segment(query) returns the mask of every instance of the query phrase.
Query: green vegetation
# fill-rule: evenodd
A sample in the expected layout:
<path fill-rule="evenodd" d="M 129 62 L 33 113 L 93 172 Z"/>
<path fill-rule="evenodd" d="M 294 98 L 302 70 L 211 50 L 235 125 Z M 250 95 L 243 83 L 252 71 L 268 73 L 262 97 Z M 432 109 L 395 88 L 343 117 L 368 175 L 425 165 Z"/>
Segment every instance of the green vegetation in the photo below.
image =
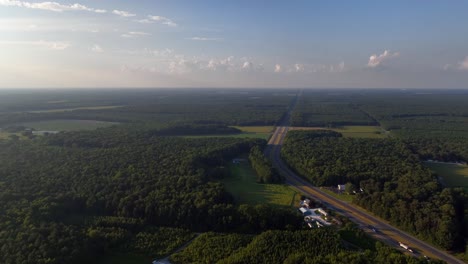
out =
<path fill-rule="evenodd" d="M 256 182 L 257 176 L 255 172 L 249 164 L 247 160 L 246 160 L 238 164 L 229 164 L 228 168 L 230 172 L 228 177 L 221 180 L 227 191 L 233 195 L 237 203 L 258 204 L 267 204 L 284 206 L 297 205 L 300 197 L 294 190 L 293 190 L 285 185 L 273 184 L 261 184 Z"/>
<path fill-rule="evenodd" d="M 227 132 L 219 133 L 219 131 L 213 130 L 208 131 L 203 135 L 195 135 L 183 136 L 189 138 L 194 138 L 217 137 L 223 137 L 246 138 L 256 138 L 268 140 L 270 137 L 274 128 L 275 127 L 269 126 L 232 126 L 231 128 L 239 131 L 231 131 L 231 133 L 225 133 Z"/>
<path fill-rule="evenodd" d="M 171 261 L 176 264 L 197 263 L 261 263 L 284 263 L 289 264 L 310 263 L 347 263 L 351 264 L 398 263 L 419 264 L 428 263 L 424 258 L 418 259 L 402 254 L 398 251 L 369 238 L 363 231 L 351 225 L 338 232 L 333 229 L 319 229 L 299 231 L 267 231 L 256 236 L 236 234 L 207 233 L 200 236 L 181 252 L 170 257 Z M 347 249 L 352 240 L 353 249 Z M 442 263 L 432 259 L 430 263 Z M 342 243 L 342 239 L 350 240 Z"/>
<path fill-rule="evenodd" d="M 80 110 L 98 110 L 113 109 L 122 107 L 124 106 L 91 106 L 89 107 L 81 107 L 71 108 L 57 109 L 39 110 L 29 111 L 27 112 L 34 113 L 49 113 L 64 112 Z M 66 102 L 64 101 L 58 101 L 59 103 L 62 102 Z"/>
<path fill-rule="evenodd" d="M 153 259 L 152 258 L 139 255 L 130 253 L 127 254 L 123 253 L 112 253 L 110 254 L 105 256 L 98 259 L 95 263 L 98 264 L 139 264 L 152 263 Z"/>
<path fill-rule="evenodd" d="M 111 126 L 118 123 L 100 121 L 90 120 L 48 120 L 50 121 L 45 121 L 29 122 L 20 124 L 20 125 L 28 128 L 32 128 L 36 130 L 45 131 L 66 131 L 89 130 L 93 130 L 99 128 Z"/>
<path fill-rule="evenodd" d="M 255 171 L 257 175 L 257 183 L 279 183 L 283 181 L 281 176 L 275 168 L 273 168 L 272 163 L 265 156 L 261 150 L 259 146 L 254 146 L 250 151 L 249 156 L 249 160 L 252 167 Z"/>
<path fill-rule="evenodd" d="M 377 126 L 342 126 L 344 127 L 333 128 L 332 130 L 340 133 L 344 136 L 342 137 L 359 138 L 383 138 L 387 137 L 387 134 L 383 131 L 381 127 Z"/>
<path fill-rule="evenodd" d="M 224 234 L 209 232 L 201 235 L 197 238 L 186 248 L 180 252 L 172 255 L 170 259 L 172 263 L 216 263 L 221 260 L 226 258 L 233 254 L 241 248 L 244 247 L 251 242 L 254 236 L 242 234 Z"/>
<path fill-rule="evenodd" d="M 463 187 L 468 190 L 468 165 L 452 164 L 442 163 L 426 162 L 423 164 L 432 170 L 440 176 L 443 177 L 443 183 L 449 187 Z"/>
<path fill-rule="evenodd" d="M 288 133 L 282 152 L 282 156 L 289 165 L 306 178 L 318 186 L 332 186 L 349 182 L 362 188 L 364 192 L 358 192 L 354 200 L 357 204 L 366 209 L 402 228 L 447 249 L 455 249 L 459 250 L 463 247 L 465 212 L 462 205 L 467 203 L 465 194 L 459 190 L 443 189 L 429 170 L 424 168 L 403 142 L 397 140 L 344 138 L 338 132 L 319 130 L 321 131 L 293 131 Z M 434 215 L 441 216 L 434 219 Z"/>
<path fill-rule="evenodd" d="M 346 194 L 344 193 L 340 194 L 333 191 L 329 190 L 326 188 L 321 188 L 322 191 L 336 198 L 346 202 L 352 202 L 355 196 L 355 195 Z"/>
<path fill-rule="evenodd" d="M 0 263 L 10 264 L 23 263 L 56 264 L 67 263 L 146 263 L 169 254 L 199 232 L 210 232 L 184 251 L 173 256 L 181 262 L 269 263 L 426 263 L 376 243 L 370 246 L 366 237 L 354 229 L 301 230 L 304 220 L 291 205 L 296 205 L 301 195 L 285 185 L 257 184 L 257 175 L 247 162 L 232 165 L 232 159 L 244 155 L 255 146 L 263 146 L 272 133 L 273 128 L 296 99 L 296 91 L 272 89 L 252 90 L 226 89 L 175 90 L 171 89 L 143 90 L 134 90 L 37 92 L 32 96 L 11 92 L 0 96 L 0 138 L 9 139 L 11 133 L 19 133 L 19 140 L 1 140 L 0 148 Z M 360 206 L 435 244 L 461 251 L 465 246 L 468 198 L 463 189 L 442 188 L 432 173 L 420 164 L 420 160 L 468 161 L 468 92 L 448 90 L 420 96 L 408 91 L 372 90 L 347 91 L 309 90 L 300 97 L 291 118 L 294 126 L 323 126 L 339 131 L 295 132 L 288 136 L 285 157 L 292 166 L 315 183 L 330 185 L 350 182 L 365 192 L 354 196 Z M 26 137 L 18 124 L 28 124 L 39 130 L 62 130 L 66 132 L 44 137 Z M 347 243 L 356 245 L 364 250 L 356 253 Z"/>

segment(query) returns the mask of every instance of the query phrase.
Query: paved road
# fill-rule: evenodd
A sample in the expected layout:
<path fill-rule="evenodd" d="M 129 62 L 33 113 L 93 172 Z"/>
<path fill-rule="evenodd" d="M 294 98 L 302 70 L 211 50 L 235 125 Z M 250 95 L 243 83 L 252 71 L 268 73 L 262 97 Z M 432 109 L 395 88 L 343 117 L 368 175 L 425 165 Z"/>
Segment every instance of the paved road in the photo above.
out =
<path fill-rule="evenodd" d="M 286 179 L 286 183 L 304 194 L 322 202 L 325 206 L 342 214 L 357 224 L 369 234 L 387 244 L 395 247 L 401 250 L 399 246 L 398 242 L 402 242 L 407 245 L 416 252 L 412 255 L 419 256 L 426 255 L 430 257 L 441 259 L 449 263 L 465 263 L 448 253 L 438 249 L 392 226 L 386 221 L 372 215 L 360 208 L 329 195 L 300 177 L 288 168 L 282 160 L 280 156 L 281 146 L 289 128 L 288 126 L 277 127 L 268 144 L 266 153 L 272 160 L 274 165 Z M 375 227 L 378 231 L 377 233 L 373 232 L 369 226 Z M 405 253 L 410 254 L 407 250 Z"/>

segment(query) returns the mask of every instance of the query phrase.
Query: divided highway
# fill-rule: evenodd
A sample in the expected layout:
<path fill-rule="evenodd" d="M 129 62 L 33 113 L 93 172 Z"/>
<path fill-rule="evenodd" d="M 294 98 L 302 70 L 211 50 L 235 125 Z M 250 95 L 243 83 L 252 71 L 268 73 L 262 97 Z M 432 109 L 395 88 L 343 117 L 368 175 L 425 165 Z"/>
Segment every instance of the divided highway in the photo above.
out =
<path fill-rule="evenodd" d="M 327 207 L 338 212 L 347 217 L 366 231 L 370 235 L 389 245 L 401 249 L 398 242 L 402 242 L 414 250 L 414 256 L 421 256 L 426 255 L 430 257 L 440 259 L 449 263 L 465 263 L 444 251 L 438 249 L 414 237 L 399 229 L 392 226 L 385 221 L 370 214 L 364 210 L 356 206 L 338 199 L 327 194 L 303 179 L 288 168 L 288 166 L 282 161 L 280 153 L 282 144 L 287 133 L 290 128 L 287 126 L 291 112 L 295 107 L 296 99 L 281 122 L 282 126 L 277 127 L 268 144 L 265 154 L 272 160 L 273 164 L 285 178 L 287 183 L 300 192 L 312 198 L 320 201 Z M 373 232 L 370 226 L 375 227 L 379 232 Z"/>
<path fill-rule="evenodd" d="M 342 214 L 357 224 L 371 235 L 376 238 L 389 245 L 399 248 L 398 242 L 402 242 L 415 250 L 415 255 L 420 256 L 425 255 L 443 260 L 449 263 L 465 263 L 451 255 L 428 244 L 392 226 L 387 222 L 368 213 L 362 209 L 346 202 L 340 200 L 327 194 L 303 179 L 290 170 L 285 163 L 281 160 L 280 153 L 284 138 L 290 127 L 283 126 L 277 128 L 270 140 L 268 146 L 268 153 L 274 165 L 285 178 L 287 183 L 300 192 L 314 199 L 321 201 L 325 206 Z M 368 226 L 374 226 L 378 231 L 378 233 L 373 233 Z"/>

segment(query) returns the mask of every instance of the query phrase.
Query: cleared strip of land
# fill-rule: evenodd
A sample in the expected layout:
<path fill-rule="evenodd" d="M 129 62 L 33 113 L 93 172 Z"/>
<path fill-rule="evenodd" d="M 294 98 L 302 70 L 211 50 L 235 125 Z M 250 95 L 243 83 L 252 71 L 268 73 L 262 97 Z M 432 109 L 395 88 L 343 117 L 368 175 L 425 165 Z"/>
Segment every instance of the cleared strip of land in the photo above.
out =
<path fill-rule="evenodd" d="M 228 167 L 230 175 L 220 181 L 225 185 L 226 190 L 233 195 L 237 203 L 256 204 L 266 204 L 284 206 L 298 205 L 300 198 L 300 194 L 286 185 L 280 184 L 260 184 L 256 182 L 257 176 L 254 170 L 252 169 L 247 160 L 245 160 L 238 164 L 229 164 Z"/>
<path fill-rule="evenodd" d="M 69 108 L 54 109 L 40 110 L 28 111 L 26 112 L 33 113 L 51 113 L 64 112 L 80 110 L 102 110 L 120 108 L 125 106 L 121 105 L 118 105 L 116 106 L 97 106 Z"/>
<path fill-rule="evenodd" d="M 468 165 L 457 164 L 451 163 L 429 162 L 424 162 L 424 165 L 429 168 L 433 171 L 443 179 L 443 183 L 448 187 L 462 187 L 468 190 Z"/>

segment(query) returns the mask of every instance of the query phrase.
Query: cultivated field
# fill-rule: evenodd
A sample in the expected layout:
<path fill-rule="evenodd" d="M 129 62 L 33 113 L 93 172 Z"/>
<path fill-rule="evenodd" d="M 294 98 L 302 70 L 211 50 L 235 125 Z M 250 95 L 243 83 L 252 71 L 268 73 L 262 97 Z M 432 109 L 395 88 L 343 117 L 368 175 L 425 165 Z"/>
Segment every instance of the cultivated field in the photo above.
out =
<path fill-rule="evenodd" d="M 45 131 L 68 131 L 89 130 L 93 130 L 98 128 L 112 126 L 118 123 L 92 120 L 51 120 L 47 121 L 28 122 L 20 124 L 20 125 L 38 130 Z"/>
<path fill-rule="evenodd" d="M 443 178 L 443 183 L 449 187 L 463 187 L 468 190 L 468 165 L 463 165 L 446 163 L 442 163 L 424 162 L 425 167 L 426 166 Z"/>
<path fill-rule="evenodd" d="M 315 127 L 293 127 L 292 130 L 314 130 L 327 129 L 335 131 L 341 133 L 344 137 L 353 138 L 386 138 L 387 135 L 380 126 L 343 126 L 335 128 Z"/>
<path fill-rule="evenodd" d="M 222 182 L 225 186 L 228 192 L 232 194 L 238 203 L 257 204 L 268 204 L 286 206 L 295 205 L 299 203 L 300 195 L 295 191 L 285 185 L 275 184 L 260 184 L 256 182 L 257 175 L 256 174 L 247 161 L 237 164 L 230 164 L 229 168 L 231 175 L 228 177 L 222 180 Z"/>
<path fill-rule="evenodd" d="M 223 134 L 203 135 L 185 136 L 183 137 L 190 138 L 195 138 L 216 137 L 225 137 L 246 138 L 259 138 L 267 140 L 269 139 L 275 127 L 271 126 L 232 126 L 242 131 L 242 133 L 236 134 Z"/>
<path fill-rule="evenodd" d="M 43 110 L 27 111 L 30 113 L 53 113 L 64 112 L 80 110 L 100 110 L 113 109 L 123 107 L 122 105 L 117 105 L 119 106 L 101 106 L 83 107 L 70 108 L 54 109 Z"/>

